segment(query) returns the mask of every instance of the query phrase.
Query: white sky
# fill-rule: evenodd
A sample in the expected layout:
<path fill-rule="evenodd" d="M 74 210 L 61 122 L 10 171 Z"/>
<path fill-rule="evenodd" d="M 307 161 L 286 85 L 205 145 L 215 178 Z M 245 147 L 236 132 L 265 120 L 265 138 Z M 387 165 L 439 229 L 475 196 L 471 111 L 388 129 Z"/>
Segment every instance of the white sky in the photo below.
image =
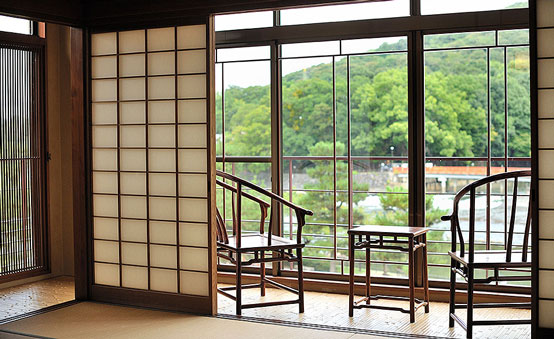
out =
<path fill-rule="evenodd" d="M 30 34 L 30 24 L 29 20 L 4 16 L 0 15 L 0 31 L 5 31 L 9 32 L 26 34 Z"/>
<path fill-rule="evenodd" d="M 409 0 L 393 0 L 384 2 L 360 3 L 281 10 L 281 24 L 286 25 L 380 18 L 409 16 Z M 430 14 L 449 13 L 503 9 L 522 0 L 421 0 L 422 14 Z M 258 85 L 266 85 L 270 83 L 269 66 L 261 66 L 263 62 L 239 63 L 225 65 L 225 88 L 233 85 L 243 87 Z M 238 29 L 268 27 L 273 26 L 273 15 L 271 11 L 256 12 L 215 16 L 215 31 Z M 320 56 L 326 54 L 338 54 L 340 49 L 338 41 L 307 43 L 283 45 L 282 56 Z M 269 48 L 236 48 L 218 52 L 218 61 L 231 60 L 245 60 L 269 57 Z M 385 42 L 395 42 L 404 37 L 362 39 L 343 41 L 342 53 L 361 53 L 378 47 Z M 282 68 L 283 75 L 307 68 L 314 65 L 330 62 L 331 58 L 307 58 L 283 61 Z M 221 84 L 219 79 L 219 90 Z"/>

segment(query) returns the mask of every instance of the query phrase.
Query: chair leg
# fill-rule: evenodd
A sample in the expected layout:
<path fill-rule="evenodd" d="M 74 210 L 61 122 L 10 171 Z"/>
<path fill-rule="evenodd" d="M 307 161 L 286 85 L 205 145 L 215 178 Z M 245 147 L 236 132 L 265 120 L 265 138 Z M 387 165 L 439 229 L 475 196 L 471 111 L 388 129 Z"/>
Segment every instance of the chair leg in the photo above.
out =
<path fill-rule="evenodd" d="M 474 279 L 474 271 L 473 267 L 468 267 L 468 282 L 467 287 L 468 285 L 467 294 L 467 331 L 466 338 L 472 338 L 473 322 L 473 305 L 474 305 L 473 301 Z"/>
<path fill-rule="evenodd" d="M 349 269 L 349 317 L 353 317 L 353 313 L 354 293 L 354 262 L 355 264 L 354 257 L 355 252 L 354 249 L 354 235 L 350 235 L 349 238 L 349 264 L 350 262 Z"/>
<path fill-rule="evenodd" d="M 423 266 L 424 292 L 424 301 L 427 303 L 425 307 L 425 313 L 429 313 L 430 309 L 429 300 L 429 291 L 428 266 L 427 247 L 427 243 L 426 234 L 424 234 L 423 237 L 423 241 L 425 245 L 423 248 L 423 264 L 424 268 Z"/>
<path fill-rule="evenodd" d="M 298 283 L 299 309 L 299 313 L 304 313 L 304 292 L 303 271 L 302 252 L 302 248 L 299 248 L 295 251 L 297 252 L 298 264 Z"/>
<path fill-rule="evenodd" d="M 371 270 L 371 266 L 370 259 L 371 261 L 371 256 L 370 247 L 366 248 L 366 295 L 367 301 L 366 299 L 366 304 L 369 305 L 371 301 L 371 276 L 370 274 Z M 365 238 L 369 241 L 370 237 Z"/>
<path fill-rule="evenodd" d="M 260 264 L 260 282 L 261 288 L 260 286 L 261 291 L 261 295 L 262 297 L 265 296 L 266 289 L 265 282 L 265 263 L 263 262 L 261 263 Z M 262 260 L 264 259 L 264 255 L 265 255 L 264 251 L 261 251 L 260 256 Z"/>
<path fill-rule="evenodd" d="M 241 315 L 242 305 L 242 294 L 241 269 L 242 265 L 241 261 L 242 257 L 240 252 L 238 252 L 236 258 L 236 315 Z"/>
<path fill-rule="evenodd" d="M 456 284 L 456 274 L 454 270 L 456 264 L 454 260 L 455 259 L 451 259 L 450 281 L 450 288 L 449 309 L 449 327 L 454 327 L 454 320 L 452 317 L 453 314 L 455 314 L 455 306 Z"/>

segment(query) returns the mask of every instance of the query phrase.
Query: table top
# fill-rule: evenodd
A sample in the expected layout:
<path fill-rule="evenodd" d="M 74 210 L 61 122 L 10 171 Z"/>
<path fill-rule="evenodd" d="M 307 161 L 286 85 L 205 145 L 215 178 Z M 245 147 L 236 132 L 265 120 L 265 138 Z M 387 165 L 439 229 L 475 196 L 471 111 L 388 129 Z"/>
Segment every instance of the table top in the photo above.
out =
<path fill-rule="evenodd" d="M 358 226 L 348 230 L 348 234 L 361 235 L 374 235 L 389 236 L 410 237 L 419 236 L 428 232 L 429 228 L 420 227 L 402 226 L 395 226 L 373 225 L 364 225 L 362 226 Z"/>

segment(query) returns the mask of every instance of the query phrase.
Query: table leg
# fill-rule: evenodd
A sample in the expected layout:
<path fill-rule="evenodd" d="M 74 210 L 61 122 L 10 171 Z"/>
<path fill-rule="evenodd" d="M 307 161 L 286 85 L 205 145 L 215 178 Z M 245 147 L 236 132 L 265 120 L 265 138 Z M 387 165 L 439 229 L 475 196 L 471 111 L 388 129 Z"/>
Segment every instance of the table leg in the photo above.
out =
<path fill-rule="evenodd" d="M 424 289 L 424 301 L 428 303 L 426 305 L 425 308 L 425 313 L 429 313 L 430 306 L 429 303 L 429 287 L 428 274 L 428 270 L 427 243 L 426 234 L 424 234 L 423 237 L 423 242 L 425 245 L 423 248 L 423 261 L 424 265 L 423 269 Z"/>
<path fill-rule="evenodd" d="M 371 268 L 370 258 L 371 254 L 369 245 L 370 237 L 371 236 L 366 236 L 366 240 L 368 241 L 368 246 L 366 249 L 366 295 L 367 301 L 366 299 L 366 304 L 370 304 L 371 291 L 371 287 L 370 266 Z"/>
<path fill-rule="evenodd" d="M 410 237 L 408 241 L 409 243 L 409 299 L 410 321 L 411 323 L 415 322 L 415 287 L 414 252 L 414 237 Z"/>
<path fill-rule="evenodd" d="M 353 309 L 354 299 L 354 252 L 355 254 L 354 247 L 354 241 L 355 243 L 354 235 L 350 235 L 349 238 L 349 260 L 350 264 L 349 277 L 349 317 L 353 317 L 353 313 L 354 307 Z"/>

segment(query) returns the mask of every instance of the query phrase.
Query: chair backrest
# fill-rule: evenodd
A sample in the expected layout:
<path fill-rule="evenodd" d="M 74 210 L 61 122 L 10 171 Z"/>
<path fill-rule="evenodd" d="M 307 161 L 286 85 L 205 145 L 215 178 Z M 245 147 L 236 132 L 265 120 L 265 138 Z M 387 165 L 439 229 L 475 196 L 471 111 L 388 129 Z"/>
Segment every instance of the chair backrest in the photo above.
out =
<path fill-rule="evenodd" d="M 264 234 L 264 229 L 265 221 L 268 215 L 268 208 L 280 208 L 280 204 L 295 210 L 298 227 L 297 228 L 297 240 L 300 244 L 302 240 L 302 228 L 305 224 L 305 219 L 306 215 L 313 215 L 313 212 L 296 205 L 275 194 L 252 183 L 228 173 L 220 171 L 216 171 L 216 175 L 225 180 L 229 180 L 232 184 L 219 180 L 216 181 L 217 185 L 231 192 L 232 196 L 233 234 L 236 238 L 237 249 L 241 247 L 241 229 L 242 219 L 241 215 L 242 207 L 242 197 L 246 198 L 258 204 L 260 208 L 260 234 Z M 225 224 L 225 220 L 217 209 L 217 241 L 223 243 L 228 243 L 229 241 Z M 271 205 L 265 201 L 244 191 L 245 187 L 257 192 L 271 200 Z M 268 239 L 268 245 L 271 245 L 271 241 L 274 225 L 273 214 L 271 214 L 269 224 L 267 235 Z"/>
<path fill-rule="evenodd" d="M 513 251 L 517 201 L 518 197 L 518 184 L 522 181 L 518 180 L 523 177 L 531 177 L 531 171 L 527 170 L 506 172 L 488 176 L 467 185 L 460 190 L 454 198 L 452 214 L 440 218 L 444 221 L 451 220 L 452 252 L 457 251 L 457 237 L 459 237 L 460 251 L 460 256 L 465 257 L 465 244 L 459 218 L 459 204 L 463 197 L 469 194 L 470 203 L 469 208 L 469 240 L 468 242 L 469 248 L 468 252 L 469 262 L 474 262 L 475 236 L 475 217 L 476 191 L 479 187 L 492 184 L 496 182 L 513 179 L 512 199 L 511 204 L 506 247 L 506 262 L 511 262 Z M 531 197 L 529 197 L 529 203 L 526 210 L 527 214 L 523 237 L 522 252 L 522 261 L 527 263 L 528 257 L 528 252 L 531 217 Z"/>

